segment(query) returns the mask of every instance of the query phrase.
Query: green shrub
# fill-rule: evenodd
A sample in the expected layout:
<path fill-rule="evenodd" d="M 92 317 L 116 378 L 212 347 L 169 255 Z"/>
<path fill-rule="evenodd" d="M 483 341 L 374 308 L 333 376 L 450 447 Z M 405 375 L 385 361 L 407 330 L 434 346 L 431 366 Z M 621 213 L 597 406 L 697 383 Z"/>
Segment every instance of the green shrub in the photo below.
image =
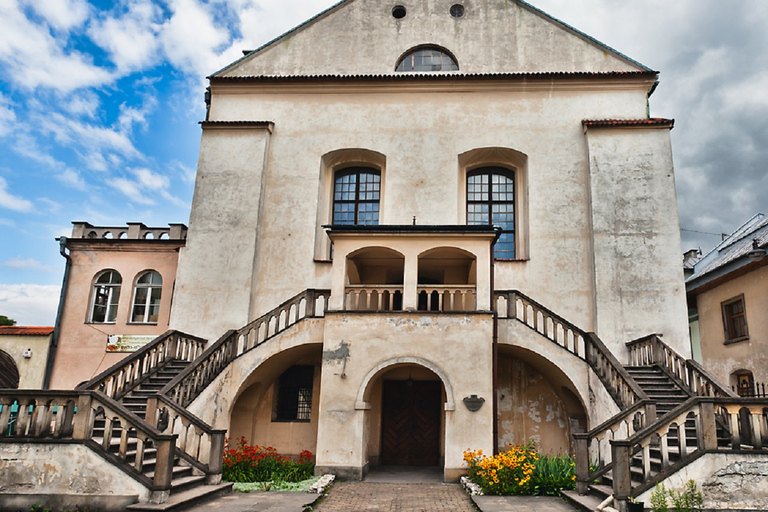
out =
<path fill-rule="evenodd" d="M 275 448 L 248 444 L 243 436 L 241 437 L 234 448 L 229 448 L 229 438 L 224 453 L 222 478 L 226 481 L 237 482 L 299 482 L 312 477 L 314 470 L 313 454 L 308 451 L 302 451 L 297 460 L 279 454 Z"/>

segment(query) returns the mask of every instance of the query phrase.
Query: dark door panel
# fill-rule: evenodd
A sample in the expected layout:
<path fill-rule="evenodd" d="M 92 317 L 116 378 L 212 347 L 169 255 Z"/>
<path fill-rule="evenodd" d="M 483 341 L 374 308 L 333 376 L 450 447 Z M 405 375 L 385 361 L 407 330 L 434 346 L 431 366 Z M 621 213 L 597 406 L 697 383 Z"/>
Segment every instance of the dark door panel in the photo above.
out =
<path fill-rule="evenodd" d="M 382 416 L 382 465 L 393 465 L 432 466 L 439 464 L 440 419 L 442 391 L 441 383 L 437 381 L 385 381 L 383 387 Z"/>

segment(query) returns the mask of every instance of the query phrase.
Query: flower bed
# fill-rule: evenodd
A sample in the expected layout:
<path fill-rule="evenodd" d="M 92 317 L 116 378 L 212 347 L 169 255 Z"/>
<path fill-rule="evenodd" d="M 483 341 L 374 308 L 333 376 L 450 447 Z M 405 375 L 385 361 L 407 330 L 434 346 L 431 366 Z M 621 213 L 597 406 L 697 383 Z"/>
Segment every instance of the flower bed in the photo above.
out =
<path fill-rule="evenodd" d="M 562 489 L 575 489 L 575 466 L 573 458 L 569 455 L 543 456 L 538 454 L 535 444 L 532 442 L 524 445 L 510 445 L 508 450 L 489 457 L 483 454 L 482 450 L 474 451 L 468 450 L 464 452 L 464 460 L 468 467 L 468 476 L 471 481 L 478 485 L 485 495 L 559 495 Z"/>
<path fill-rule="evenodd" d="M 312 453 L 306 450 L 301 452 L 297 460 L 279 454 L 275 448 L 248 444 L 242 436 L 234 447 L 230 447 L 231 439 L 227 439 L 227 445 L 224 452 L 223 471 L 222 477 L 224 481 L 237 482 L 299 482 L 312 478 L 314 471 L 314 463 Z"/>

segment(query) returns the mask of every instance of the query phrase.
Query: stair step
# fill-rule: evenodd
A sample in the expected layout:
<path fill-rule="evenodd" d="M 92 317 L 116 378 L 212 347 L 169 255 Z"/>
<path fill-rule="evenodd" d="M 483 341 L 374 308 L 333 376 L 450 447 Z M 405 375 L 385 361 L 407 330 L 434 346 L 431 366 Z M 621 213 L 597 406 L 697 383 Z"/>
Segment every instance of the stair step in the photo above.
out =
<path fill-rule="evenodd" d="M 149 511 L 165 512 L 178 511 L 186 509 L 219 496 L 230 493 L 233 485 L 234 484 L 230 482 L 213 485 L 202 485 L 179 492 L 172 492 L 169 498 L 165 503 L 159 504 L 140 503 L 129 505 L 126 510 L 136 512 Z"/>
<path fill-rule="evenodd" d="M 171 493 L 178 492 L 200 485 L 203 485 L 206 477 L 202 475 L 190 475 L 188 476 L 184 476 L 177 478 L 173 478 L 171 486 Z"/>
<path fill-rule="evenodd" d="M 591 512 L 597 509 L 597 508 L 605 498 L 602 499 L 594 494 L 580 495 L 576 491 L 564 490 L 561 493 L 568 503 L 577 509 L 586 512 Z M 132 505 L 127 508 L 131 510 Z"/>
<path fill-rule="evenodd" d="M 192 477 L 193 478 L 205 478 L 204 476 L 200 477 L 196 475 L 191 475 L 192 471 L 192 466 L 183 466 L 177 465 L 173 467 L 173 473 L 172 486 L 179 480 L 179 485 L 184 485 L 189 482 L 183 481 L 182 480 Z M 154 470 L 146 472 L 145 473 L 150 479 L 154 479 Z"/>

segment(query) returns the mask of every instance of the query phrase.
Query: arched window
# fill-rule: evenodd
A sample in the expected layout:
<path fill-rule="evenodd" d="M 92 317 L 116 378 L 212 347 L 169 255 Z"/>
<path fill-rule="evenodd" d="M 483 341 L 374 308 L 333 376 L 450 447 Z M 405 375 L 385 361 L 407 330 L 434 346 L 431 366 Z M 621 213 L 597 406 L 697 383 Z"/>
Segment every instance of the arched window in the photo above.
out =
<path fill-rule="evenodd" d="M 397 64 L 395 72 L 414 72 L 455 71 L 459 69 L 457 62 L 447 51 L 434 47 L 421 47 L 405 54 Z"/>
<path fill-rule="evenodd" d="M 119 273 L 113 270 L 108 270 L 99 275 L 94 284 L 91 312 L 89 321 L 93 323 L 114 323 L 116 319 L 122 279 Z"/>
<path fill-rule="evenodd" d="M 133 305 L 131 317 L 131 322 L 138 323 L 157 323 L 159 314 L 160 304 L 162 289 L 162 278 L 158 272 L 154 271 L 146 271 L 140 275 L 136 282 L 134 293 Z"/>
<path fill-rule="evenodd" d="M 514 173 L 506 168 L 496 167 L 486 167 L 467 172 L 467 225 L 490 225 L 502 227 L 502 233 L 496 244 L 494 254 L 495 259 L 509 260 L 515 259 L 515 192 Z"/>
<path fill-rule="evenodd" d="M 364 167 L 355 167 L 341 170 L 336 172 L 334 181 L 333 210 L 332 224 L 339 225 L 377 225 L 379 220 L 379 208 L 381 179 L 380 172 L 376 169 Z"/>
<path fill-rule="evenodd" d="M 17 389 L 19 386 L 20 376 L 15 362 L 11 356 L 0 349 L 0 389 Z"/>
<path fill-rule="evenodd" d="M 282 374 L 277 383 L 276 399 L 273 414 L 273 421 L 280 422 L 309 422 L 311 418 L 312 397 L 314 373 L 314 366 L 298 365 L 291 367 Z"/>

